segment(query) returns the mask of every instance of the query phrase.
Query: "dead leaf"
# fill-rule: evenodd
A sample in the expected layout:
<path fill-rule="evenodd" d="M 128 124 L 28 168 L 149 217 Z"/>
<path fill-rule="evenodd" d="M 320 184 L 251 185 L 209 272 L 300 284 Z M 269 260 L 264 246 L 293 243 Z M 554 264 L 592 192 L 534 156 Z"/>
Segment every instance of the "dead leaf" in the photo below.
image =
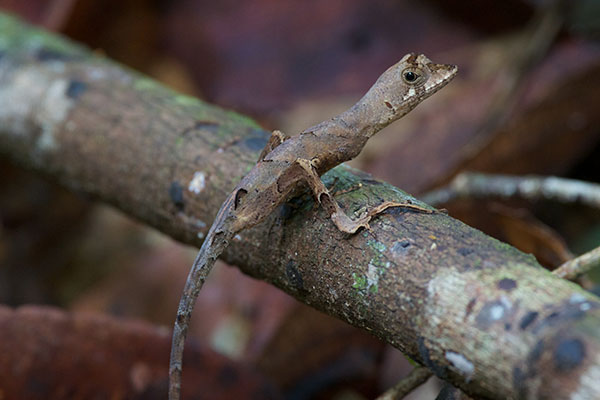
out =
<path fill-rule="evenodd" d="M 51 307 L 26 306 L 15 310 L 0 306 L 0 384 L 3 398 L 14 399 L 88 399 L 93 398 L 130 399 L 151 399 L 166 398 L 167 388 L 168 357 L 171 338 L 169 330 L 155 327 L 145 323 L 84 314 L 70 314 Z M 207 396 L 212 399 L 253 398 L 278 398 L 277 393 L 264 377 L 203 348 L 193 344 L 186 347 L 184 361 L 186 365 L 183 383 L 183 398 L 191 399 Z"/>

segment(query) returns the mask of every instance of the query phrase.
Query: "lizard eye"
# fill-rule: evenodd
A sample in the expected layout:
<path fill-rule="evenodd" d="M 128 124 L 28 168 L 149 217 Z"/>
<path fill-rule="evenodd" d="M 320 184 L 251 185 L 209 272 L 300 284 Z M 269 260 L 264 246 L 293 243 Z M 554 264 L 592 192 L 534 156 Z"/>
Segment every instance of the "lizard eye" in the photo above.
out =
<path fill-rule="evenodd" d="M 402 74 L 402 76 L 405 82 L 411 84 L 416 82 L 420 77 L 421 76 L 417 73 L 411 70 L 405 70 Z"/>

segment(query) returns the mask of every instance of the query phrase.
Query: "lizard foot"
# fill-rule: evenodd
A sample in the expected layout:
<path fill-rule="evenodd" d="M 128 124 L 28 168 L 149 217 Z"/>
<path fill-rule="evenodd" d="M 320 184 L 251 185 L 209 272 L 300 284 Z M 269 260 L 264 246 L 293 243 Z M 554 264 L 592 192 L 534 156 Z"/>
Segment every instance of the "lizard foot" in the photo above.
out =
<path fill-rule="evenodd" d="M 407 202 L 403 203 L 387 201 L 362 214 L 359 218 L 355 219 L 348 217 L 322 182 L 311 160 L 299 159 L 296 162 L 303 172 L 303 179 L 310 187 L 317 201 L 329 214 L 332 221 L 340 231 L 352 234 L 356 233 L 361 227 L 370 230 L 369 222 L 373 217 L 391 207 L 402 207 L 428 213 L 436 212 Z"/>
<path fill-rule="evenodd" d="M 371 216 L 371 217 L 383 212 L 389 208 L 393 207 L 397 207 L 409 209 L 426 213 L 431 214 L 436 212 L 436 210 L 426 208 L 413 204 L 409 202 L 395 202 L 387 201 L 373 208 L 367 212 L 367 215 Z"/>
<path fill-rule="evenodd" d="M 345 214 L 341 209 L 331 214 L 331 219 L 338 229 L 343 232 L 353 234 L 357 232 L 360 228 L 364 228 L 370 230 L 369 222 L 373 216 L 365 215 L 356 219 L 352 219 Z"/>
<path fill-rule="evenodd" d="M 377 215 L 392 207 L 398 207 L 410 209 L 426 213 L 435 213 L 436 211 L 412 204 L 413 203 L 404 203 L 387 201 L 362 214 L 362 216 L 356 219 L 352 219 L 345 214 L 341 209 L 337 209 L 331 216 L 332 221 L 340 231 L 352 234 L 356 233 L 361 227 L 371 231 L 369 224 L 370 220 Z"/>

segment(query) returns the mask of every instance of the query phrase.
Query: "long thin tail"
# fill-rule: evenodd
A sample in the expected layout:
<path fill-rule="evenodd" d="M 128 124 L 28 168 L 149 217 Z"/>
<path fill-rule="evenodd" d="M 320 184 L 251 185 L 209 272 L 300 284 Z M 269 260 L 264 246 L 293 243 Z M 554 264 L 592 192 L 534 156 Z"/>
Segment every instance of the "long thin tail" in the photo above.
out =
<path fill-rule="evenodd" d="M 169 372 L 169 400 L 179 400 L 181 395 L 182 359 L 185 341 L 187 334 L 191 317 L 196 300 L 201 289 L 216 260 L 226 248 L 232 235 L 228 232 L 216 232 L 213 225 L 197 255 L 189 274 L 183 292 L 178 309 L 173 332 Z"/>

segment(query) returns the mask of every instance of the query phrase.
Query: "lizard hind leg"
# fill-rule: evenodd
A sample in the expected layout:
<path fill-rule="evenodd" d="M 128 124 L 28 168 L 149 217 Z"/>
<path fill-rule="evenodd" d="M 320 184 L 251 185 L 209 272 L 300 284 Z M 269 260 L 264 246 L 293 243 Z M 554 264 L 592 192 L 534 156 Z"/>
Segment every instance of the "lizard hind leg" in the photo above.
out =
<path fill-rule="evenodd" d="M 333 197 L 320 178 L 311 161 L 303 159 L 299 159 L 295 162 L 301 167 L 304 172 L 304 179 L 311 189 L 316 199 L 324 208 L 329 214 L 332 221 L 340 231 L 353 234 L 357 232 L 360 228 L 365 228 L 370 230 L 369 222 L 373 217 L 391 207 L 399 207 L 412 209 L 428 213 L 436 212 L 413 204 L 387 201 L 369 210 L 356 219 L 349 218 Z"/>
<path fill-rule="evenodd" d="M 354 233 L 362 227 L 369 229 L 368 221 L 372 218 L 368 215 L 354 220 L 347 216 L 338 204 L 320 178 L 311 161 L 304 159 L 299 159 L 295 161 L 303 169 L 303 178 L 312 191 L 315 198 L 324 208 L 328 213 L 332 221 L 340 231 L 348 233 Z"/>

